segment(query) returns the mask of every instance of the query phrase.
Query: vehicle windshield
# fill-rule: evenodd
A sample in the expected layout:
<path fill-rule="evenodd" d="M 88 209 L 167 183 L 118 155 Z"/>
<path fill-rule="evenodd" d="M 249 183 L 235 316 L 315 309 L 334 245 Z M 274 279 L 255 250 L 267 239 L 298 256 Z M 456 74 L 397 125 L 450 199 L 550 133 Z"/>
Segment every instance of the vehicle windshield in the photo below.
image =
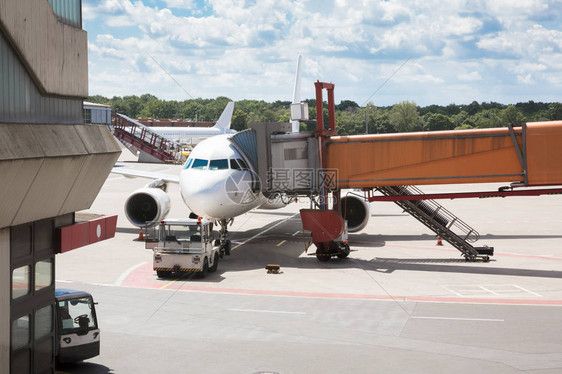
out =
<path fill-rule="evenodd" d="M 200 237 L 200 226 L 196 225 L 165 225 L 163 230 L 161 230 L 160 235 L 160 240 L 163 241 L 193 240 L 193 238 Z"/>
<path fill-rule="evenodd" d="M 93 299 L 89 296 L 80 298 L 58 301 L 59 318 L 59 322 L 61 326 L 61 335 L 76 333 L 79 330 L 87 326 L 87 330 L 97 329 L 97 322 L 94 309 Z"/>

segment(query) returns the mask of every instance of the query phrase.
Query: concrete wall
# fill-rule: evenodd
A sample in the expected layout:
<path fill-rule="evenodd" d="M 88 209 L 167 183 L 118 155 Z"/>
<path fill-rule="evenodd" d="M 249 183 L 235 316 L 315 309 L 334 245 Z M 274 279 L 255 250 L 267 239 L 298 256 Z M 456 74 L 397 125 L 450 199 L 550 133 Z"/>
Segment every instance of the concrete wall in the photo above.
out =
<path fill-rule="evenodd" d="M 89 208 L 110 172 L 121 151 L 117 143 L 105 125 L 60 125 L 32 124 L 24 125 L 0 124 L 0 172 L 3 182 L 0 186 L 0 227 L 4 227 L 56 216 Z"/>
<path fill-rule="evenodd" d="M 43 94 L 82 97 L 88 97 L 87 37 L 87 33 L 82 30 L 60 23 L 47 0 L 0 0 L 0 25 L 40 90 Z"/>
<path fill-rule="evenodd" d="M 9 235 L 10 231 L 10 228 L 0 229 L 0 373 L 10 373 L 10 293 L 11 289 L 10 280 L 10 244 Z"/>

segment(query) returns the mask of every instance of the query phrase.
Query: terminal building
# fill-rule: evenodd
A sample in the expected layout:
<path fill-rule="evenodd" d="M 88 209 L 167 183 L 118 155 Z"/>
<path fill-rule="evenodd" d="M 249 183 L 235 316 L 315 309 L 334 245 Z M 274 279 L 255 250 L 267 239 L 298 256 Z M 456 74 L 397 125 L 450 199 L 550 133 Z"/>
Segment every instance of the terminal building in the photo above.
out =
<path fill-rule="evenodd" d="M 55 369 L 55 259 L 66 239 L 61 239 L 61 233 L 66 228 L 76 227 L 75 212 L 89 208 L 97 195 L 120 153 L 120 148 L 105 125 L 85 125 L 83 115 L 83 99 L 88 96 L 87 33 L 82 29 L 81 0 L 0 0 L 0 176 L 0 310 L 0 373 L 53 373 Z"/>

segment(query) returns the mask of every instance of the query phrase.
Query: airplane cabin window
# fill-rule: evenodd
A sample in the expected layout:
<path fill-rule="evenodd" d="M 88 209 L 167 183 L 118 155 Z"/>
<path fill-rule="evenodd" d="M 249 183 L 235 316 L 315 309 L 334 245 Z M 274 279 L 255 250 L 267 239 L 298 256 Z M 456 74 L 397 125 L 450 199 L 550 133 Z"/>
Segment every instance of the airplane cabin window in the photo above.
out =
<path fill-rule="evenodd" d="M 208 164 L 208 160 L 196 159 L 193 160 L 192 167 L 194 169 L 206 169 L 206 168 Z"/>
<path fill-rule="evenodd" d="M 221 159 L 217 160 L 211 160 L 209 166 L 209 170 L 220 170 L 229 169 L 229 164 L 227 159 Z"/>
<path fill-rule="evenodd" d="M 237 159 L 238 163 L 241 165 L 242 169 L 247 170 L 249 169 L 247 165 L 244 160 L 241 159 Z"/>
<path fill-rule="evenodd" d="M 241 168 L 241 167 L 235 159 L 230 159 L 230 168 L 233 169 L 240 170 Z"/>

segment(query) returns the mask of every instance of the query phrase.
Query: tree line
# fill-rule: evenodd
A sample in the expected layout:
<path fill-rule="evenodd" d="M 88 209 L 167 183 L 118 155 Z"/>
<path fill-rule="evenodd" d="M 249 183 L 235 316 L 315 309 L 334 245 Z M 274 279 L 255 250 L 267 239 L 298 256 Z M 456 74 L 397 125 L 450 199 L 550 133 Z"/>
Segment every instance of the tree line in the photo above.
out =
<path fill-rule="evenodd" d="M 562 103 L 558 102 L 545 103 L 531 101 L 507 105 L 494 102 L 473 102 L 467 105 L 450 104 L 446 106 L 434 105 L 419 107 L 414 102 L 404 101 L 391 106 L 382 107 L 369 103 L 364 107 L 360 107 L 355 101 L 343 100 L 336 107 L 336 126 L 340 135 L 349 135 L 369 133 L 384 133 L 502 127 L 510 123 L 556 120 L 562 120 Z M 134 95 L 108 98 L 100 95 L 90 96 L 87 101 L 111 105 L 113 111 L 135 118 L 180 118 L 195 121 L 216 121 L 230 99 L 226 97 L 218 97 L 214 99 L 196 99 L 180 101 L 162 100 L 151 94 L 146 94 L 139 96 Z M 255 100 L 242 100 L 236 102 L 232 120 L 232 128 L 238 131 L 248 128 L 252 123 L 275 122 L 288 122 L 290 118 L 290 101 L 276 101 L 272 103 Z M 310 120 L 316 119 L 316 99 L 304 100 L 308 103 Z M 314 121 L 300 124 L 303 130 L 313 130 L 317 127 Z M 327 104 L 324 103 L 324 117 L 327 124 Z"/>

